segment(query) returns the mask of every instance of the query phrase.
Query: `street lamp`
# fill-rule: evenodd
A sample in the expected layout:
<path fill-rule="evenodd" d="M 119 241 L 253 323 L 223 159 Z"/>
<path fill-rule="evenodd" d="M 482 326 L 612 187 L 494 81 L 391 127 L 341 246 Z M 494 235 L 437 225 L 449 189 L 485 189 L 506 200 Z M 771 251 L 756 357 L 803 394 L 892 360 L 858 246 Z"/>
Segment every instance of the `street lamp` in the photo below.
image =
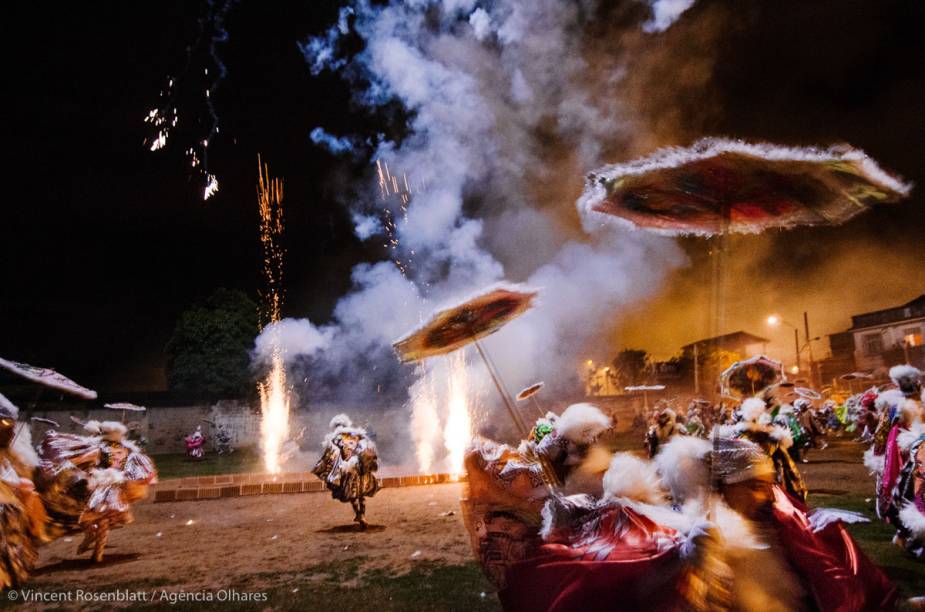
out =
<path fill-rule="evenodd" d="M 809 353 L 809 358 L 810 378 L 811 384 L 816 385 L 815 366 L 811 342 L 822 339 L 818 337 L 810 338 L 809 331 L 808 314 L 805 310 L 803 314 L 804 322 L 805 343 L 801 348 L 799 338 L 799 328 L 795 325 L 785 320 L 780 316 L 776 314 L 769 315 L 766 320 L 769 326 L 775 327 L 781 324 L 791 327 L 794 331 L 796 366 L 798 370 L 801 369 L 800 358 L 803 350 L 808 349 Z"/>
<path fill-rule="evenodd" d="M 796 326 L 786 321 L 778 315 L 773 314 L 768 316 L 766 321 L 769 326 L 776 327 L 782 324 L 790 327 L 794 330 L 795 352 L 795 358 L 796 360 L 795 365 L 798 374 L 801 368 L 801 357 L 800 359 L 801 350 L 799 340 L 799 331 Z"/>

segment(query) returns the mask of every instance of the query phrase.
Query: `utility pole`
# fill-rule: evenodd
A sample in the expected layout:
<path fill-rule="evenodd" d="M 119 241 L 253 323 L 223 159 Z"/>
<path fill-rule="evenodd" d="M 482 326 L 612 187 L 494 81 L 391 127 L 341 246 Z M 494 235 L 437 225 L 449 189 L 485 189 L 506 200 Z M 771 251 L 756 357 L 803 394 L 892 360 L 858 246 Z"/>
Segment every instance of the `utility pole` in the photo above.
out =
<path fill-rule="evenodd" d="M 699 355 L 698 344 L 695 343 L 693 349 L 694 373 L 694 390 L 695 396 L 699 396 Z"/>
<path fill-rule="evenodd" d="M 794 326 L 795 351 L 796 362 L 795 363 L 798 373 L 801 369 L 801 363 L 799 339 L 798 333 L 798 329 Z"/>
<path fill-rule="evenodd" d="M 809 357 L 810 379 L 811 386 L 816 386 L 816 381 L 815 362 L 814 360 L 810 336 L 808 319 L 808 315 L 807 311 L 804 311 L 804 328 L 806 344 L 809 351 Z"/>

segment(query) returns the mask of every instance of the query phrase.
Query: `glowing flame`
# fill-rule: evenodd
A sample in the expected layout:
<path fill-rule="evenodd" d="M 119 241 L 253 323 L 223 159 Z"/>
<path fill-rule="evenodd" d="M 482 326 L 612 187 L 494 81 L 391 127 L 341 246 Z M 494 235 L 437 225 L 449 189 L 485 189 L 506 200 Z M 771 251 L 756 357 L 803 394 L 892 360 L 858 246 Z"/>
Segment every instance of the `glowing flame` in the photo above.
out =
<path fill-rule="evenodd" d="M 264 264 L 263 271 L 266 288 L 264 296 L 266 317 L 271 325 L 281 319 L 283 263 L 283 251 L 280 241 L 283 229 L 282 203 L 283 195 L 282 181 L 269 178 L 268 166 L 262 165 L 258 156 L 259 181 L 257 186 L 261 241 L 264 253 Z M 267 472 L 273 474 L 281 472 L 282 449 L 289 436 L 289 400 L 286 385 L 284 361 L 280 346 L 278 329 L 273 329 L 271 336 L 272 347 L 271 369 L 266 381 L 258 384 L 261 402 L 261 446 Z"/>
<path fill-rule="evenodd" d="M 472 435 L 472 427 L 469 409 L 469 386 L 468 375 L 464 356 L 461 351 L 450 357 L 450 370 L 448 392 L 448 415 L 444 430 L 444 443 L 448 453 L 448 462 L 451 475 L 455 479 L 463 472 L 464 456 Z"/>
<path fill-rule="evenodd" d="M 412 437 L 415 444 L 417 462 L 419 470 L 423 473 L 429 473 L 433 465 L 435 453 L 434 442 L 439 435 L 439 418 L 437 410 L 437 398 L 433 383 L 433 372 L 422 365 L 419 378 L 411 388 L 411 401 L 412 417 L 411 421 Z"/>
<path fill-rule="evenodd" d="M 266 381 L 258 385 L 260 395 L 262 415 L 261 428 L 261 446 L 263 451 L 265 468 L 268 473 L 275 474 L 281 472 L 280 458 L 282 446 L 289 436 L 289 399 L 286 390 L 286 381 L 285 370 L 282 358 L 278 351 L 274 351 L 272 359 L 272 368 Z"/>

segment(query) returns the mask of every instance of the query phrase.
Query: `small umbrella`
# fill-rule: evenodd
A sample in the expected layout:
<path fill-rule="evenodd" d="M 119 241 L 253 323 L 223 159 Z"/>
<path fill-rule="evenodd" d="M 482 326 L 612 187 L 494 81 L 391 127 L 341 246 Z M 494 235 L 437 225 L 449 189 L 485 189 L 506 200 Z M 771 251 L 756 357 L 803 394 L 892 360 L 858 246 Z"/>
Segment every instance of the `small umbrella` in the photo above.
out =
<path fill-rule="evenodd" d="M 110 403 L 104 404 L 104 408 L 115 410 L 122 410 L 122 422 L 124 422 L 126 411 L 137 412 L 142 412 L 146 411 L 146 407 L 126 402 L 119 402 L 115 403 Z"/>
<path fill-rule="evenodd" d="M 800 397 L 806 399 L 813 400 L 813 401 L 822 399 L 822 395 L 818 392 L 810 388 L 804 387 L 795 387 L 793 390 L 794 393 Z"/>
<path fill-rule="evenodd" d="M 875 161 L 859 150 L 843 145 L 823 149 L 788 147 L 764 143 L 752 144 L 741 141 L 709 138 L 700 141 L 688 148 L 673 147 L 660 150 L 648 157 L 623 164 L 607 166 L 590 174 L 578 206 L 585 214 L 602 213 L 632 226 L 671 235 L 694 234 L 707 236 L 725 233 L 757 233 L 769 228 L 791 228 L 799 226 L 837 225 L 849 220 L 876 204 L 895 202 L 910 194 L 911 186 L 881 169 Z"/>
<path fill-rule="evenodd" d="M 60 424 L 54 420 L 41 417 L 35 417 L 35 416 L 30 419 L 31 421 L 45 424 L 50 425 L 56 428 L 60 428 Z"/>
<path fill-rule="evenodd" d="M 97 399 L 97 393 L 78 384 L 72 380 L 52 369 L 36 367 L 23 363 L 0 358 L 0 367 L 12 373 L 50 388 L 56 389 L 89 400 Z"/>
<path fill-rule="evenodd" d="M 648 392 L 653 391 L 661 391 L 665 389 L 665 385 L 639 385 L 635 386 L 628 386 L 623 389 L 628 393 L 643 392 L 644 404 L 644 411 L 648 414 Z"/>
<path fill-rule="evenodd" d="M 544 385 L 544 382 L 540 381 L 526 387 L 517 394 L 516 399 L 518 402 L 527 400 L 532 398 L 532 402 L 540 417 L 545 416 L 535 396 L 537 395 Z"/>
<path fill-rule="evenodd" d="M 734 391 L 741 396 L 754 395 L 762 391 L 769 386 L 782 382 L 784 377 L 782 363 L 763 355 L 758 355 L 747 359 L 734 363 L 721 374 L 721 383 L 725 394 Z"/>

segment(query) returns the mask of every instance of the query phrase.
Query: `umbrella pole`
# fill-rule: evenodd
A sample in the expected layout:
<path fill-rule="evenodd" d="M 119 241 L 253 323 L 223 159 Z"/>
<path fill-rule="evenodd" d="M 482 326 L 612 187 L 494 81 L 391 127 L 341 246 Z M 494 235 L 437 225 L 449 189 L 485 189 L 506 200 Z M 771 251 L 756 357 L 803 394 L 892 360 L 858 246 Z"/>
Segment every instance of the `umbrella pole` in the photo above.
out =
<path fill-rule="evenodd" d="M 499 378 L 492 367 L 486 353 L 479 340 L 475 339 L 474 343 L 480 356 L 484 363 L 497 390 L 501 396 L 504 404 L 510 415 L 521 436 L 525 438 L 529 433 L 524 423 L 517 413 L 512 403 L 510 398 L 505 391 Z"/>
<path fill-rule="evenodd" d="M 539 417 L 542 418 L 546 415 L 545 414 L 542 409 L 538 401 L 538 399 L 537 401 L 534 395 L 531 399 Z"/>
<path fill-rule="evenodd" d="M 521 437 L 525 439 L 529 434 L 529 432 L 517 413 L 514 406 L 499 377 L 493 368 L 487 354 L 478 339 L 474 339 L 474 343 L 488 371 L 495 386 L 502 398 L 503 402 L 516 426 L 520 431 Z M 546 479 L 547 490 L 551 493 L 555 493 L 555 488 L 559 483 L 558 478 L 552 466 L 547 458 L 539 455 L 537 458 Z"/>

